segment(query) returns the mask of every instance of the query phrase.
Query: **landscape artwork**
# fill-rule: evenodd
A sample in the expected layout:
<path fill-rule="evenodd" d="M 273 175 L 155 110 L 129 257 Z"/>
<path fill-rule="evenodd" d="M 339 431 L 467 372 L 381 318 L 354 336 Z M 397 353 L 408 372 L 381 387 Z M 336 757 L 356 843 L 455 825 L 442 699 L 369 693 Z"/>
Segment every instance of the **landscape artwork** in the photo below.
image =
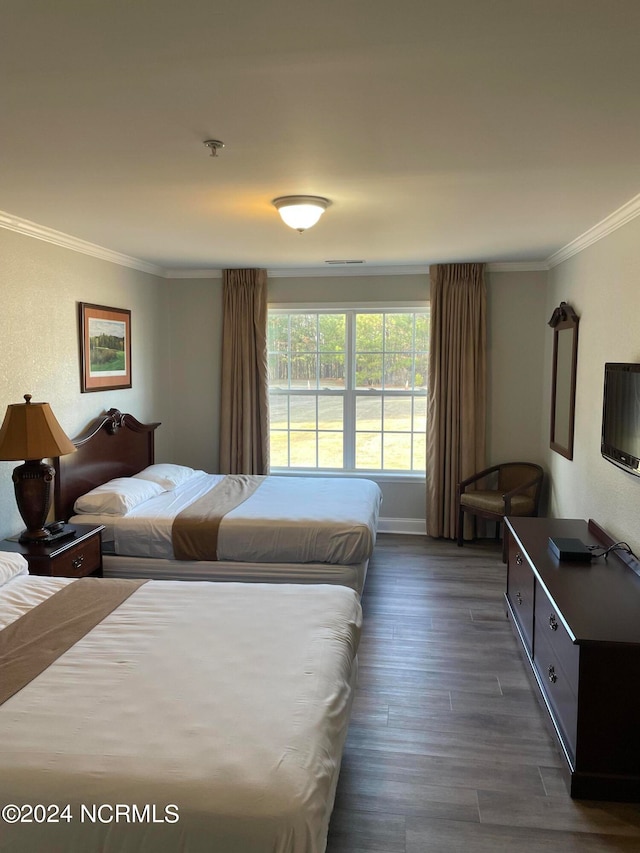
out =
<path fill-rule="evenodd" d="M 81 392 L 128 388 L 132 387 L 131 374 L 131 312 L 126 309 L 114 308 L 86 303 L 80 303 Z"/>

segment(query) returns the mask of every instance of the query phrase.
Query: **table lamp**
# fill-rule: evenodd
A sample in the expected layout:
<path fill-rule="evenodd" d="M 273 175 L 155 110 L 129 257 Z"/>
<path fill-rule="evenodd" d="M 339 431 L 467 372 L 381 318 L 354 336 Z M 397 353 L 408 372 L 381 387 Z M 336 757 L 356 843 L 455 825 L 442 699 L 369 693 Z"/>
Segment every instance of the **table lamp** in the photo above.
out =
<path fill-rule="evenodd" d="M 54 537 L 45 526 L 51 504 L 55 472 L 53 467 L 41 460 L 68 454 L 77 449 L 61 428 L 48 403 L 31 403 L 31 395 L 25 394 L 25 403 L 8 405 L 0 433 L 0 461 L 27 460 L 13 470 L 13 479 L 18 510 L 26 526 L 19 538 L 20 542 L 46 543 Z"/>

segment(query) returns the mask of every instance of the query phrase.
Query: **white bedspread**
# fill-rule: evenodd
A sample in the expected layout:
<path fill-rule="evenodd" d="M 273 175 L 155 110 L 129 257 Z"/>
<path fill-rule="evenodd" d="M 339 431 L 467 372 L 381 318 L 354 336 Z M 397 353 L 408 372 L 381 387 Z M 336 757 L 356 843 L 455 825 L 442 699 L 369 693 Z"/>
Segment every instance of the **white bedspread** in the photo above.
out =
<path fill-rule="evenodd" d="M 1 825 L 0 850 L 43 850 L 70 853 L 155 853 L 162 851 L 233 853 L 317 853 L 323 851 L 349 712 L 361 615 L 356 593 L 340 586 L 201 584 L 153 581 L 146 584 L 31 683 L 0 706 L 0 803 L 70 806 L 71 822 Z M 69 580 L 20 577 L 0 589 L 0 623 L 2 627 Z M 113 820 L 114 805 L 154 805 L 157 822 L 130 823 Z M 109 805 L 101 812 L 106 821 L 81 820 L 81 806 Z M 178 811 L 178 822 L 162 822 Z"/>
<path fill-rule="evenodd" d="M 348 565 L 362 562 L 369 558 L 375 542 L 382 493 L 374 481 L 356 478 L 272 477 L 267 478 L 252 496 L 225 516 L 219 528 L 217 559 L 250 563 L 326 563 Z M 204 494 L 222 479 L 221 475 L 200 473 L 174 490 L 154 497 L 122 517 L 74 516 L 70 522 L 92 521 L 106 524 L 105 541 L 112 540 L 115 555 L 174 559 L 171 530 L 176 515 Z"/>

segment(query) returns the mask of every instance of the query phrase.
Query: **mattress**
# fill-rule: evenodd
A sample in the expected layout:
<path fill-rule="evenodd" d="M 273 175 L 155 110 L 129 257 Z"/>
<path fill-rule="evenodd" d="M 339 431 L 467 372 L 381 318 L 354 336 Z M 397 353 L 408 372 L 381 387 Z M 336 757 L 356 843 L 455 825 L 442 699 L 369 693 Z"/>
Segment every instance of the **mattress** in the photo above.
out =
<path fill-rule="evenodd" d="M 0 759 L 0 802 L 15 805 L 24 816 L 26 804 L 43 807 L 36 822 L 3 823 L 0 850 L 126 851 L 223 851 L 227 853 L 320 853 L 324 850 L 352 697 L 361 614 L 356 594 L 345 587 L 149 581 L 38 676 L 0 706 L 3 747 Z M 17 577 L 0 587 L 0 628 L 13 623 L 25 612 L 74 579 Z"/>
<path fill-rule="evenodd" d="M 217 552 L 209 559 L 249 563 L 326 563 L 342 565 L 360 564 L 369 559 L 375 543 L 381 499 L 380 489 L 374 481 L 352 478 L 273 477 L 267 477 L 254 494 L 226 515 L 220 525 L 217 542 Z M 107 551 L 122 556 L 175 559 L 171 529 L 179 514 L 219 484 L 222 476 L 199 472 L 193 477 L 173 490 L 149 499 L 123 516 L 103 515 L 75 515 L 69 521 L 105 524 L 103 539 Z"/>

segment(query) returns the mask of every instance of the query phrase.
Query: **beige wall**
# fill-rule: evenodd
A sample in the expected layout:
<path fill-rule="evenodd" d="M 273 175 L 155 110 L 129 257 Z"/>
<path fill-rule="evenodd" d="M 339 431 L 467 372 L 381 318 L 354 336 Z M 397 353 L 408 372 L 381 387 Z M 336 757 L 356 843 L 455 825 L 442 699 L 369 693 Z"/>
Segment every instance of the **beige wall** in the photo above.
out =
<path fill-rule="evenodd" d="M 142 420 L 167 420 L 172 406 L 166 390 L 168 369 L 166 282 L 153 276 L 66 249 L 0 228 L 0 326 L 3 341 L 0 350 L 0 417 L 4 417 L 7 404 L 22 402 L 24 393 L 32 393 L 34 400 L 49 402 L 62 427 L 72 437 L 84 429 L 95 417 L 112 407 L 131 412 Z M 78 305 L 80 301 L 130 309 L 132 313 L 132 389 L 83 394 L 80 390 L 78 327 Z M 11 474 L 16 462 L 0 462 L 0 537 L 16 534 L 23 526 L 16 508 Z M 158 430 L 158 454 L 168 453 L 169 436 L 166 431 Z"/>
<path fill-rule="evenodd" d="M 547 310 L 547 272 L 512 272 L 508 273 L 489 273 L 487 277 L 488 327 L 488 388 L 487 455 L 488 465 L 506 461 L 530 461 L 543 464 L 546 454 L 541 424 L 545 413 L 544 403 L 545 343 L 549 332 Z"/>
<path fill-rule="evenodd" d="M 580 318 L 576 402 L 576 416 L 573 460 L 569 461 L 555 452 L 547 450 L 547 461 L 552 483 L 550 513 L 558 517 L 593 518 L 617 539 L 627 540 L 636 554 L 640 554 L 640 479 L 605 461 L 599 452 L 603 393 L 604 364 L 608 361 L 640 362 L 640 296 L 638 271 L 640 267 L 640 219 L 636 218 L 552 270 L 547 305 L 548 316 L 562 300 L 571 303 Z M 550 362 L 551 335 L 548 335 L 546 359 Z M 548 403 L 544 420 L 548 421 L 549 407 Z"/>
<path fill-rule="evenodd" d="M 172 357 L 171 372 L 171 405 L 173 413 L 172 450 L 172 461 L 211 472 L 218 472 L 221 375 L 222 312 L 222 278 L 205 279 L 182 279 L 170 281 L 168 292 L 168 306 Z"/>
<path fill-rule="evenodd" d="M 268 283 L 269 303 L 342 303 L 365 304 L 369 302 L 393 301 L 419 303 L 429 299 L 429 283 L 428 274 L 420 275 L 374 276 L 348 276 L 289 278 L 269 278 Z"/>

